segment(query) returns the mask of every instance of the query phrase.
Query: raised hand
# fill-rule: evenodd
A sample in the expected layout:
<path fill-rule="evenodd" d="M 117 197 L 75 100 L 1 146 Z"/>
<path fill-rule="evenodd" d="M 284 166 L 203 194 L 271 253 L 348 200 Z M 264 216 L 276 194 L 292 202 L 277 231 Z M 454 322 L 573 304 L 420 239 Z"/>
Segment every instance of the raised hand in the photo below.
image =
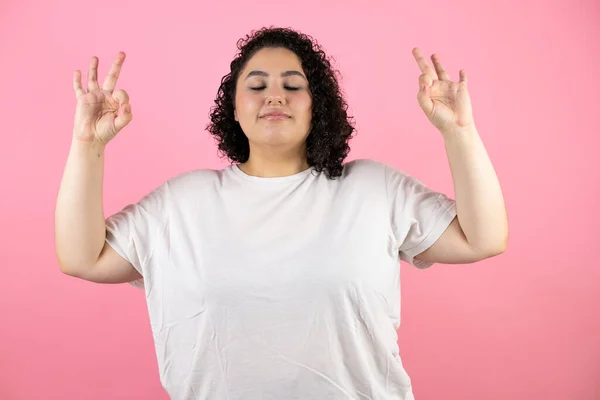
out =
<path fill-rule="evenodd" d="M 126 126 L 132 119 L 131 107 L 128 94 L 123 90 L 114 90 L 126 56 L 124 52 L 119 52 L 101 88 L 98 83 L 98 57 L 92 57 L 89 67 L 87 86 L 87 90 L 83 88 L 81 81 L 81 71 L 75 70 L 73 77 L 73 85 L 77 101 L 74 123 L 74 139 L 82 141 L 94 141 L 105 145 L 116 136 L 118 132 Z"/>
<path fill-rule="evenodd" d="M 414 48 L 412 53 L 422 73 L 419 77 L 419 91 L 417 97 L 420 106 L 432 124 L 442 133 L 453 132 L 459 129 L 464 129 L 474 125 L 474 121 L 471 102 L 467 87 L 467 78 L 465 70 L 459 70 L 459 82 L 452 81 L 442 65 L 439 58 L 436 54 L 431 56 L 433 67 L 424 56 L 419 48 Z"/>

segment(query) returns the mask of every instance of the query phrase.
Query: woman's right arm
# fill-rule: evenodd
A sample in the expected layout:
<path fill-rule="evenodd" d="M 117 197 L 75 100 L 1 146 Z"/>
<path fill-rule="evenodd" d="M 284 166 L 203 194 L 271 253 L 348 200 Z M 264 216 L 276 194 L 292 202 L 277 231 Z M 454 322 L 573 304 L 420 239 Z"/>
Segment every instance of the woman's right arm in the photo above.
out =
<path fill-rule="evenodd" d="M 55 241 L 56 253 L 61 271 L 66 274 L 93 282 L 112 283 L 128 282 L 142 277 L 130 263 L 113 250 L 106 242 L 106 230 L 102 200 L 104 157 L 105 145 L 92 141 L 80 141 L 73 138 L 58 195 L 55 213 Z"/>
<path fill-rule="evenodd" d="M 117 56 L 101 88 L 98 83 L 97 77 L 98 61 L 97 57 L 92 57 L 89 67 L 87 89 L 83 89 L 80 70 L 75 71 L 73 78 L 73 86 L 77 100 L 72 141 L 58 194 L 55 212 L 55 249 L 61 271 L 69 275 L 96 282 L 111 283 L 127 282 L 141 278 L 131 263 L 120 256 L 106 242 L 106 228 L 103 210 L 102 197 L 105 147 L 132 118 L 128 94 L 123 90 L 114 90 L 125 56 L 121 51 Z"/>

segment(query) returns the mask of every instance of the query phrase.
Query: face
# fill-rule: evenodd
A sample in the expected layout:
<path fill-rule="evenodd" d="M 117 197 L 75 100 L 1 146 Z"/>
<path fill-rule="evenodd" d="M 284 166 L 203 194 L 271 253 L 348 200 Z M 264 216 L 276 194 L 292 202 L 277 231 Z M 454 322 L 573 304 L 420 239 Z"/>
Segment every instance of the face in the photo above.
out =
<path fill-rule="evenodd" d="M 304 146 L 306 138 L 310 132 L 312 111 L 312 101 L 307 79 L 301 65 L 300 59 L 291 51 L 281 48 L 264 48 L 255 53 L 238 77 L 235 100 L 235 118 L 250 141 L 251 147 L 257 145 L 285 147 L 287 149 Z"/>

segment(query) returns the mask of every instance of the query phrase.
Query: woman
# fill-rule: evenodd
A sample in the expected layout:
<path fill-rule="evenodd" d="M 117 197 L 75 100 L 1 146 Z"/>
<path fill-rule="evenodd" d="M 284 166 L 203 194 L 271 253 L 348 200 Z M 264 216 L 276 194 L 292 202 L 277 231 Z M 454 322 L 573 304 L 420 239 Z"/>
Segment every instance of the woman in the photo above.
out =
<path fill-rule="evenodd" d="M 413 399 L 411 383 L 399 356 L 396 331 L 399 326 L 399 258 L 422 269 L 437 263 L 470 263 L 503 253 L 507 239 L 506 215 L 500 185 L 474 124 L 464 71 L 458 83 L 452 82 L 435 56 L 430 66 L 417 48 L 413 52 L 421 71 L 418 102 L 444 139 L 455 185 L 456 201 L 429 189 L 413 177 L 376 160 L 357 160 L 343 164 L 354 129 L 332 68 L 321 48 L 309 37 L 289 29 L 261 29 L 237 43 L 240 51 L 220 86 L 208 129 L 217 140 L 219 150 L 233 162 L 222 170 L 201 169 L 180 174 L 105 220 L 102 209 L 102 176 L 105 145 L 133 119 L 128 94 L 114 87 L 126 55 L 119 53 L 101 89 L 97 81 L 97 58 L 92 58 L 85 92 L 79 70 L 74 73 L 74 86 L 77 98 L 73 140 L 58 198 L 56 213 L 56 249 L 62 272 L 94 282 L 131 282 L 145 290 L 162 383 L 172 399 Z"/>

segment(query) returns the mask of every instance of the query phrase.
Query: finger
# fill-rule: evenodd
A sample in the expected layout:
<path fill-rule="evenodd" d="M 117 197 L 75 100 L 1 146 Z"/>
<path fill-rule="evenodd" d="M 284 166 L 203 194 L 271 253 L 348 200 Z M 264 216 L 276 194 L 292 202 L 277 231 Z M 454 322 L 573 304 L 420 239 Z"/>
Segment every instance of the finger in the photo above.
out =
<path fill-rule="evenodd" d="M 413 49 L 412 53 L 421 71 L 428 74 L 435 80 L 439 79 L 435 70 L 428 62 L 419 48 L 418 47 Z"/>
<path fill-rule="evenodd" d="M 120 105 L 129 103 L 129 96 L 126 91 L 120 89 L 113 92 L 112 96 Z"/>
<path fill-rule="evenodd" d="M 97 80 L 97 70 L 99 62 L 98 58 L 94 56 L 93 56 L 91 60 L 89 65 L 87 90 L 88 92 L 99 88 L 99 86 Z"/>
<path fill-rule="evenodd" d="M 424 73 L 420 75 L 419 78 L 418 85 L 419 83 L 419 89 L 422 89 L 422 86 L 425 85 L 428 87 L 429 87 L 433 84 L 433 80 L 430 75 Z"/>
<path fill-rule="evenodd" d="M 121 68 L 124 62 L 126 56 L 124 52 L 119 52 L 117 55 L 115 60 L 112 65 L 108 74 L 103 83 L 102 89 L 106 91 L 113 92 L 120 74 Z"/>
<path fill-rule="evenodd" d="M 460 70 L 459 75 L 459 82 L 462 83 L 467 84 L 467 78 L 466 71 L 462 70 Z"/>
<path fill-rule="evenodd" d="M 119 131 L 129 123 L 132 119 L 131 105 L 129 104 L 122 104 L 118 111 L 118 115 L 116 119 L 115 120 L 115 127 L 118 133 L 118 131 Z"/>
<path fill-rule="evenodd" d="M 73 75 L 73 88 L 75 92 L 76 98 L 80 97 L 80 96 L 85 94 L 81 81 L 81 72 L 78 70 L 76 70 Z"/>
<path fill-rule="evenodd" d="M 433 54 L 431 57 L 434 66 L 438 76 L 440 80 L 451 81 L 451 79 L 449 75 L 442 65 L 439 57 L 437 54 Z"/>

